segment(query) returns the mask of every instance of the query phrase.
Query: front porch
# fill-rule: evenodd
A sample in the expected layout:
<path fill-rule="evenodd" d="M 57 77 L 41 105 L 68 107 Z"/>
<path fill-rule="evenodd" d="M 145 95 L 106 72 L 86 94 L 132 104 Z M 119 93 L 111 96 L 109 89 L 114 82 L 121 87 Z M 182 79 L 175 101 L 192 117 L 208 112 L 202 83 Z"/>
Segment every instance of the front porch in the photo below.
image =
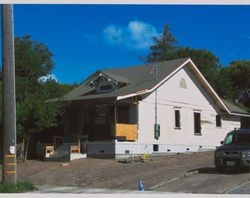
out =
<path fill-rule="evenodd" d="M 53 144 L 48 144 L 40 145 L 40 153 L 43 153 L 45 159 L 52 158 L 57 153 L 63 152 L 67 154 L 69 160 L 71 159 L 70 155 L 77 154 L 84 154 L 89 157 L 110 157 L 114 158 L 116 151 L 115 146 L 116 142 L 127 142 L 134 143 L 138 138 L 138 106 L 137 102 L 131 101 L 124 101 L 116 104 L 114 101 L 79 101 L 71 103 L 66 110 L 63 120 L 63 136 L 53 136 Z"/>
<path fill-rule="evenodd" d="M 89 141 L 87 142 L 105 141 L 109 142 L 114 140 L 123 141 L 136 141 L 138 132 L 137 128 L 138 122 L 138 104 L 134 102 L 128 101 L 119 102 L 119 103 L 112 101 L 80 101 L 72 103 L 67 110 L 63 123 L 64 123 L 64 142 L 75 142 L 79 140 L 82 142 Z"/>

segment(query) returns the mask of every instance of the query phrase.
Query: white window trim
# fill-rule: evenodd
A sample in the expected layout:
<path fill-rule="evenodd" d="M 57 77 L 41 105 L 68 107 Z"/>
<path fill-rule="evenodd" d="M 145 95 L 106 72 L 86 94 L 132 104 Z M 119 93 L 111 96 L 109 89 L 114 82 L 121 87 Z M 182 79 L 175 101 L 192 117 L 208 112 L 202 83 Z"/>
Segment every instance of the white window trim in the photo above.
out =
<path fill-rule="evenodd" d="M 174 111 L 174 129 L 179 130 L 181 130 L 181 112 L 181 107 L 174 107 L 173 109 Z M 176 127 L 176 117 L 175 116 L 176 116 L 175 112 L 178 111 L 179 111 L 179 124 L 180 126 L 178 127 Z"/>

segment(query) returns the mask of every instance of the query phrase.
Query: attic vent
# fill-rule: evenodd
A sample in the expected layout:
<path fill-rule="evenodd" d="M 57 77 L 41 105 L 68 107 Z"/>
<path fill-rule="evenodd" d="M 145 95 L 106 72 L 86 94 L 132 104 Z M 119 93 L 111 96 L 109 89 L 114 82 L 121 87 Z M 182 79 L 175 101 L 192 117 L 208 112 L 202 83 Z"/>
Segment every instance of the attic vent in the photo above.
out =
<path fill-rule="evenodd" d="M 109 85 L 101 85 L 100 87 L 100 91 L 108 91 L 112 89 L 112 88 L 111 84 L 107 84 Z"/>
<path fill-rule="evenodd" d="M 186 82 L 184 78 L 182 78 L 179 83 L 179 87 L 182 88 L 186 89 L 187 87 Z"/>

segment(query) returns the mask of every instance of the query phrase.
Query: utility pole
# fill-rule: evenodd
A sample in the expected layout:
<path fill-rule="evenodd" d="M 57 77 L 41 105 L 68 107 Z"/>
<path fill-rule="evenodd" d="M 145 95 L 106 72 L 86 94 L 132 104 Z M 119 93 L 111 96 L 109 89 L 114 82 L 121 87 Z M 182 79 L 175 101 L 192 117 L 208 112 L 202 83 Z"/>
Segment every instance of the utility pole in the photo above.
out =
<path fill-rule="evenodd" d="M 158 123 L 158 97 L 157 88 L 155 91 L 155 117 L 154 132 L 154 137 L 157 141 L 159 139 L 160 135 L 160 125 Z M 158 75 L 158 67 L 157 62 L 154 66 L 152 71 L 151 72 L 155 71 L 154 72 L 155 74 L 154 78 L 156 79 L 153 79 L 157 82 L 159 78 Z"/>
<path fill-rule="evenodd" d="M 4 184 L 16 184 L 17 177 L 16 152 L 16 108 L 15 85 L 15 69 L 14 46 L 14 42 L 13 19 L 13 5 L 9 4 L 2 4 L 2 54 L 3 76 L 3 165 L 2 180 Z"/>

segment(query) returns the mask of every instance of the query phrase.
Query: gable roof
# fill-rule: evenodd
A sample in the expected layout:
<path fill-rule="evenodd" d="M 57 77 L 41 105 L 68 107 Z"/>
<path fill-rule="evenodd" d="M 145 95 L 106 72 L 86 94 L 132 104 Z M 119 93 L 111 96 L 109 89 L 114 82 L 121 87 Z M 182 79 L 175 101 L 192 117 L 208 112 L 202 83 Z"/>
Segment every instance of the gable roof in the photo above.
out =
<path fill-rule="evenodd" d="M 80 86 L 73 90 L 62 98 L 63 101 L 76 100 L 92 99 L 97 98 L 117 97 L 126 96 L 130 94 L 135 94 L 144 90 L 149 90 L 157 84 L 177 68 L 188 60 L 188 57 L 183 59 L 179 59 L 161 62 L 162 63 L 158 63 L 158 69 L 159 77 L 157 82 L 154 77 L 151 71 L 156 64 L 150 63 L 150 64 L 128 67 L 111 69 L 103 70 L 98 72 L 89 79 L 82 84 Z M 89 95 L 84 95 L 95 89 L 90 87 L 88 84 L 92 79 L 97 78 L 95 77 L 101 73 L 102 73 L 117 81 L 122 82 L 128 83 L 128 85 L 121 88 L 108 93 L 96 93 Z"/>
<path fill-rule="evenodd" d="M 203 87 L 209 94 L 213 98 L 215 102 L 219 107 L 221 109 L 232 115 L 250 116 L 247 112 L 224 100 L 220 98 L 195 65 L 190 58 L 183 58 L 179 59 L 171 60 L 157 63 L 158 73 L 158 80 L 155 79 L 155 75 L 152 71 L 156 64 L 152 63 L 136 66 L 121 68 L 109 69 L 100 71 L 93 75 L 81 85 L 70 92 L 59 100 L 63 101 L 67 101 L 86 100 L 92 99 L 111 98 L 115 100 L 120 100 L 134 96 L 140 95 L 152 92 L 164 83 L 182 68 L 187 65 L 191 70 L 200 83 Z M 94 93 L 95 88 L 90 86 L 89 87 L 89 82 L 98 76 L 102 74 L 118 82 L 127 83 L 127 85 L 108 93 Z"/>

